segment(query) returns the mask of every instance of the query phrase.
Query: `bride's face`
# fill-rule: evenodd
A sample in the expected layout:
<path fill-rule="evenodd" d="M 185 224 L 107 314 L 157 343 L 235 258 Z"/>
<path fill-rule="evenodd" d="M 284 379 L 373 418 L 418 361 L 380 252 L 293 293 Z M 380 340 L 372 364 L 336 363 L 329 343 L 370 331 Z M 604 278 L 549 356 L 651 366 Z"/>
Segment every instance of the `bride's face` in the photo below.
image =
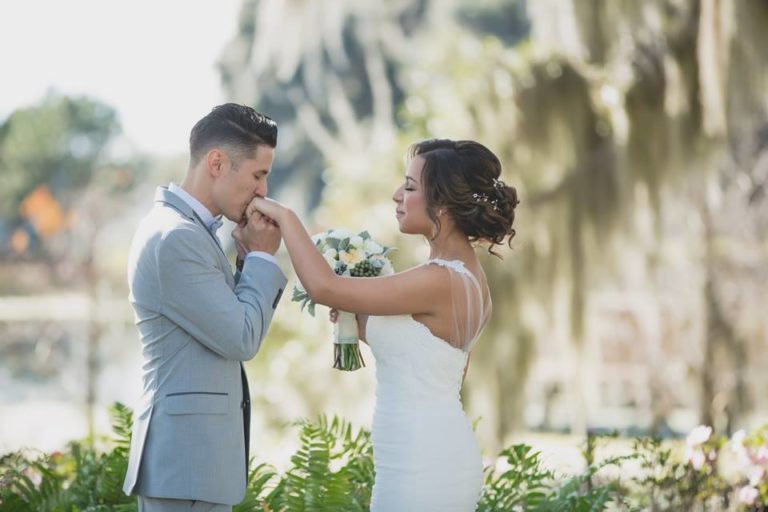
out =
<path fill-rule="evenodd" d="M 424 159 L 418 156 L 410 160 L 406 173 L 404 183 L 394 192 L 393 199 L 396 204 L 396 217 L 398 221 L 400 232 L 408 234 L 422 234 L 427 235 L 431 232 L 433 224 L 427 213 L 426 204 L 421 183 L 421 174 L 424 163 Z"/>

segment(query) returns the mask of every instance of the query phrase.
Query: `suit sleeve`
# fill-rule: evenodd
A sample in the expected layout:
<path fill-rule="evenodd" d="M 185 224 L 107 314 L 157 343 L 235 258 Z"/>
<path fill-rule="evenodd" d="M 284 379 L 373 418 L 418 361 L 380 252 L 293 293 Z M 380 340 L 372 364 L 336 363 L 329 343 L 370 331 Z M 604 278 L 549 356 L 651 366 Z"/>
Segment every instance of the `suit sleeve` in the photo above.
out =
<path fill-rule="evenodd" d="M 216 263 L 217 255 L 213 254 L 195 229 L 182 228 L 171 230 L 159 244 L 157 252 L 160 287 L 161 313 L 187 332 L 196 340 L 223 357 L 235 360 L 249 360 L 255 356 L 267 332 L 276 306 L 287 280 L 277 265 L 266 261 L 246 261 L 234 290 L 230 288 L 223 273 Z"/>

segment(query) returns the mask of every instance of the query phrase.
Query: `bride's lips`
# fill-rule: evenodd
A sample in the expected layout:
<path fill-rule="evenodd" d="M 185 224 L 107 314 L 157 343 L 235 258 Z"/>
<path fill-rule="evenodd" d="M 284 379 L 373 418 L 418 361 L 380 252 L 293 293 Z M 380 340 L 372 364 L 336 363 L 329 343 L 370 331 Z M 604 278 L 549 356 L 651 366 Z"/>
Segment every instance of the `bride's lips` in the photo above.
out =
<path fill-rule="evenodd" d="M 399 210 L 396 210 L 396 217 L 399 218 L 403 216 L 404 214 L 405 213 Z"/>

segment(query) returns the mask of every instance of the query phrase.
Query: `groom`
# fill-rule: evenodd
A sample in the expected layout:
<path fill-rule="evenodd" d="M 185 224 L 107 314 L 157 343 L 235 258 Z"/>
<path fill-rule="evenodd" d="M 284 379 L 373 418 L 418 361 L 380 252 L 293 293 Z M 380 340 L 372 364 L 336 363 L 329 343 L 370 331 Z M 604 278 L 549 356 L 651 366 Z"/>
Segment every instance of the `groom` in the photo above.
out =
<path fill-rule="evenodd" d="M 253 197 L 267 195 L 267 178 L 272 166 L 278 126 L 270 119 L 243 105 L 225 104 L 216 107 L 193 127 L 190 137 L 190 165 L 183 183 L 157 188 L 153 210 L 141 221 L 132 243 L 128 265 L 129 299 L 135 313 L 143 354 L 143 399 L 136 412 L 124 492 L 138 495 L 139 511 L 228 511 L 245 496 L 249 441 L 250 407 L 248 386 L 242 363 L 256 356 L 287 281 L 273 257 L 281 242 L 281 231 L 267 218 L 257 213 L 246 219 L 245 209 Z M 238 271 L 234 274 L 215 233 L 223 216 L 239 224 L 233 233 L 238 251 Z"/>

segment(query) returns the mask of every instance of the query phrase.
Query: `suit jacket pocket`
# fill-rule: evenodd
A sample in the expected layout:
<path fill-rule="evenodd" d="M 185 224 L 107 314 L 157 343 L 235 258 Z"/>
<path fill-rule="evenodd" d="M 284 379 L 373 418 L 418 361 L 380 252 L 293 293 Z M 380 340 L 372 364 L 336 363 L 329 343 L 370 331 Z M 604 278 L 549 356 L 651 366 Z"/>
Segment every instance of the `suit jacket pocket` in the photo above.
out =
<path fill-rule="evenodd" d="M 229 398 L 228 393 L 212 392 L 180 392 L 167 394 L 165 398 L 166 406 L 166 413 L 170 415 L 201 414 L 228 414 Z"/>

